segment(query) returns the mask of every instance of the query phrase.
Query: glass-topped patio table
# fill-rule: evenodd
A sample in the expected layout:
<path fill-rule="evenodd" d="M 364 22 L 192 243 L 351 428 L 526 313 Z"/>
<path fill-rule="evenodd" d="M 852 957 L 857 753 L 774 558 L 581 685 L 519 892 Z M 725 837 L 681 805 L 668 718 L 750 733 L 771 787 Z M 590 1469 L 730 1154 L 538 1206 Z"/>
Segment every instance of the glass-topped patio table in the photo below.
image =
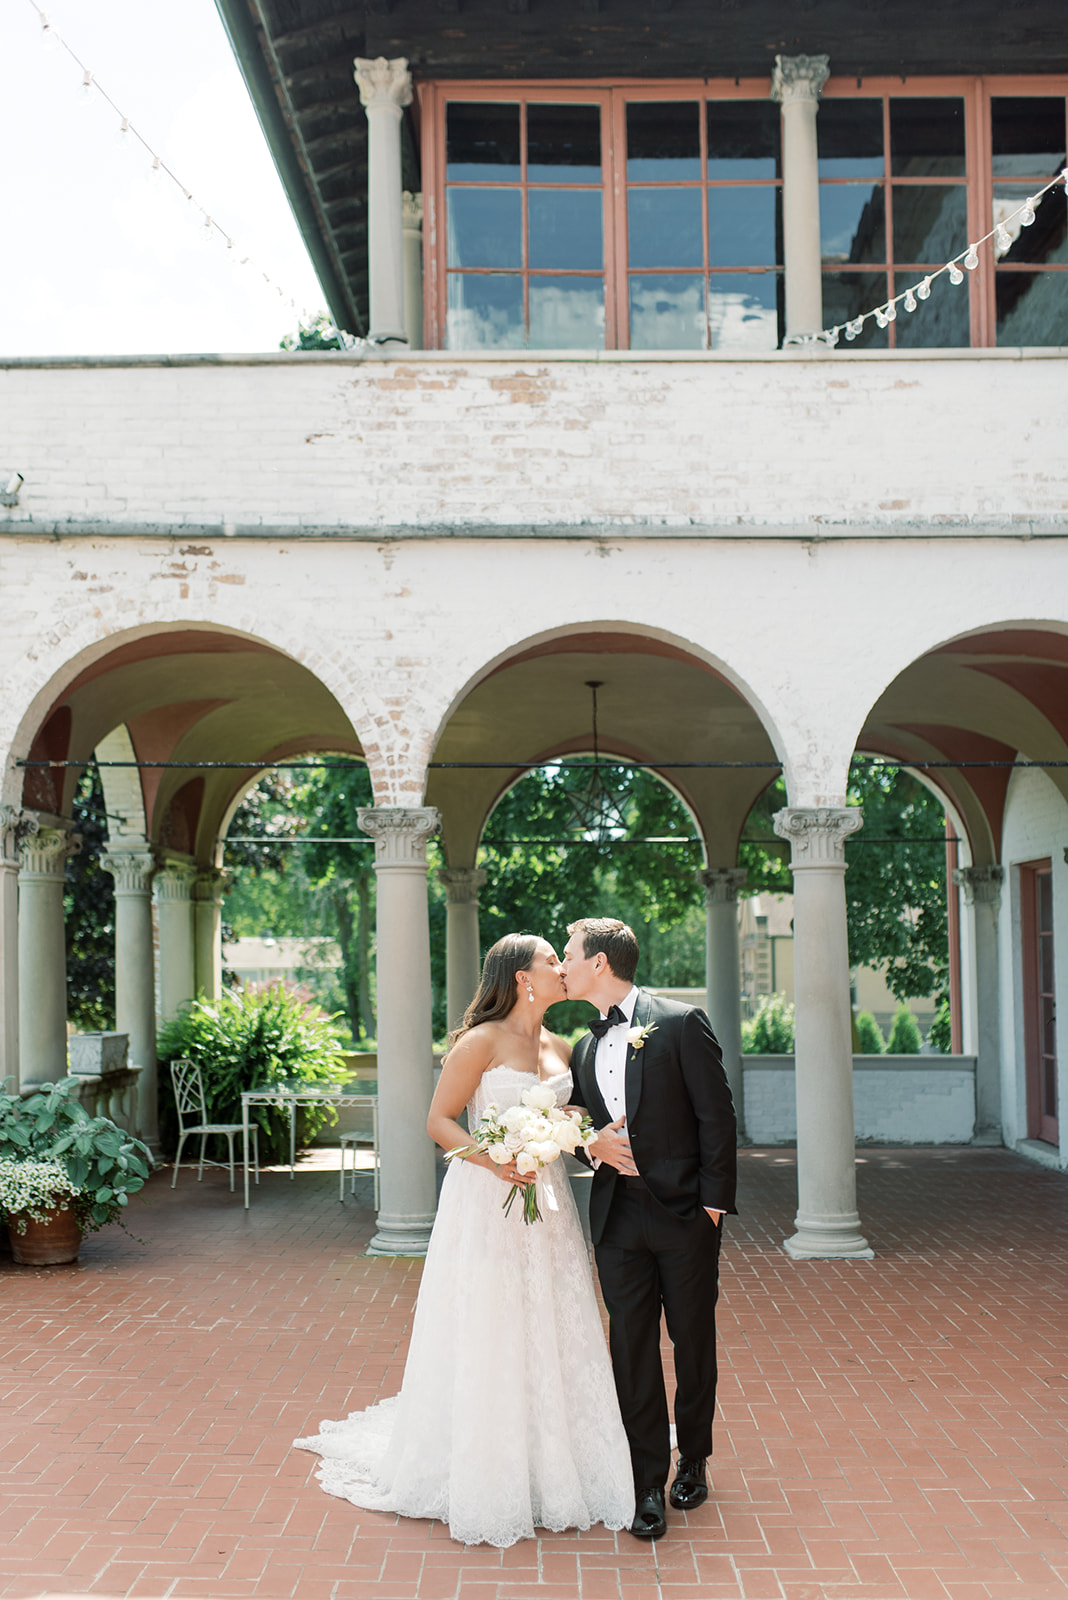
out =
<path fill-rule="evenodd" d="M 295 1177 L 295 1128 L 297 1107 L 315 1105 L 336 1108 L 367 1107 L 371 1110 L 373 1159 L 375 1170 L 375 1200 L 377 1205 L 377 1173 L 379 1156 L 378 1093 L 369 1093 L 366 1086 L 356 1082 L 349 1085 L 309 1084 L 291 1080 L 280 1083 L 256 1086 L 242 1093 L 242 1119 L 246 1151 L 250 1124 L 249 1111 L 251 1106 L 266 1106 L 289 1112 L 290 1178 Z M 248 1166 L 246 1161 L 244 1179 L 244 1205 L 247 1210 L 250 1205 Z M 344 1172 L 345 1140 L 353 1141 L 353 1135 L 342 1135 L 342 1186 Z"/>

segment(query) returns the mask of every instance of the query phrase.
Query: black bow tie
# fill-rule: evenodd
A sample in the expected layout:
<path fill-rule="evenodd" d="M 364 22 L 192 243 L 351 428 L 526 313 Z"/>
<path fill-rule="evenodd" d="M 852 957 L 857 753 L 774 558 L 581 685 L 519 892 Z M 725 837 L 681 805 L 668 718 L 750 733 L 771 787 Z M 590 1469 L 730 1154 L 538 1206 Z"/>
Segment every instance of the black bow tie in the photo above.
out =
<path fill-rule="evenodd" d="M 590 1031 L 598 1041 L 613 1027 L 627 1022 L 626 1016 L 619 1006 L 613 1004 L 605 1017 L 590 1023 Z"/>

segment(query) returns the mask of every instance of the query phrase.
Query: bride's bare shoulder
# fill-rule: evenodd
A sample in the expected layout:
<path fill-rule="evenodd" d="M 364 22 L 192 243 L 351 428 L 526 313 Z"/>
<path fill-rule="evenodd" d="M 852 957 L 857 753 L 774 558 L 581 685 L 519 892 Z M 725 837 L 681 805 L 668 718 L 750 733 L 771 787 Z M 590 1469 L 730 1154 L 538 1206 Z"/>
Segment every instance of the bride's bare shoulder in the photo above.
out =
<path fill-rule="evenodd" d="M 569 1067 L 572 1053 L 572 1047 L 569 1041 L 563 1037 L 552 1033 L 547 1029 L 543 1028 L 542 1033 L 542 1046 L 559 1059 L 563 1067 Z"/>

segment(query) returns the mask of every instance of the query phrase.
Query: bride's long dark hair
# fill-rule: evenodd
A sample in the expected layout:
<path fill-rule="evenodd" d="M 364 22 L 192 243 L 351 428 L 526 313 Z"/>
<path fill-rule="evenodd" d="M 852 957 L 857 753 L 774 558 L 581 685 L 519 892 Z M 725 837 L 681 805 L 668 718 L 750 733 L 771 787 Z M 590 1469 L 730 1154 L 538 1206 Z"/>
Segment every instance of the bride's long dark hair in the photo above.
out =
<path fill-rule="evenodd" d="M 488 951 L 484 961 L 479 988 L 465 1012 L 461 1023 L 448 1037 L 448 1048 L 452 1048 L 467 1031 L 482 1023 L 501 1020 L 510 1013 L 517 1001 L 516 974 L 531 967 L 540 941 L 539 936 L 527 933 L 512 933 L 502 937 Z"/>

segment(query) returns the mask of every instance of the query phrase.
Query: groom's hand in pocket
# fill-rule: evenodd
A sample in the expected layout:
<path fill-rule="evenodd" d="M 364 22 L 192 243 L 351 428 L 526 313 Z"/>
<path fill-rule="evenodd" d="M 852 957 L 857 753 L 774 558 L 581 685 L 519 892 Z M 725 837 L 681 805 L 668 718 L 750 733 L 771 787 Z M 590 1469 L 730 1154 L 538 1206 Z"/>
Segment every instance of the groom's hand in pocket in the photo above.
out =
<path fill-rule="evenodd" d="M 622 1131 L 626 1117 L 621 1117 L 600 1130 L 587 1148 L 589 1154 L 596 1164 L 603 1162 L 615 1167 L 624 1176 L 635 1176 L 639 1173 L 632 1154 L 628 1135 Z"/>

